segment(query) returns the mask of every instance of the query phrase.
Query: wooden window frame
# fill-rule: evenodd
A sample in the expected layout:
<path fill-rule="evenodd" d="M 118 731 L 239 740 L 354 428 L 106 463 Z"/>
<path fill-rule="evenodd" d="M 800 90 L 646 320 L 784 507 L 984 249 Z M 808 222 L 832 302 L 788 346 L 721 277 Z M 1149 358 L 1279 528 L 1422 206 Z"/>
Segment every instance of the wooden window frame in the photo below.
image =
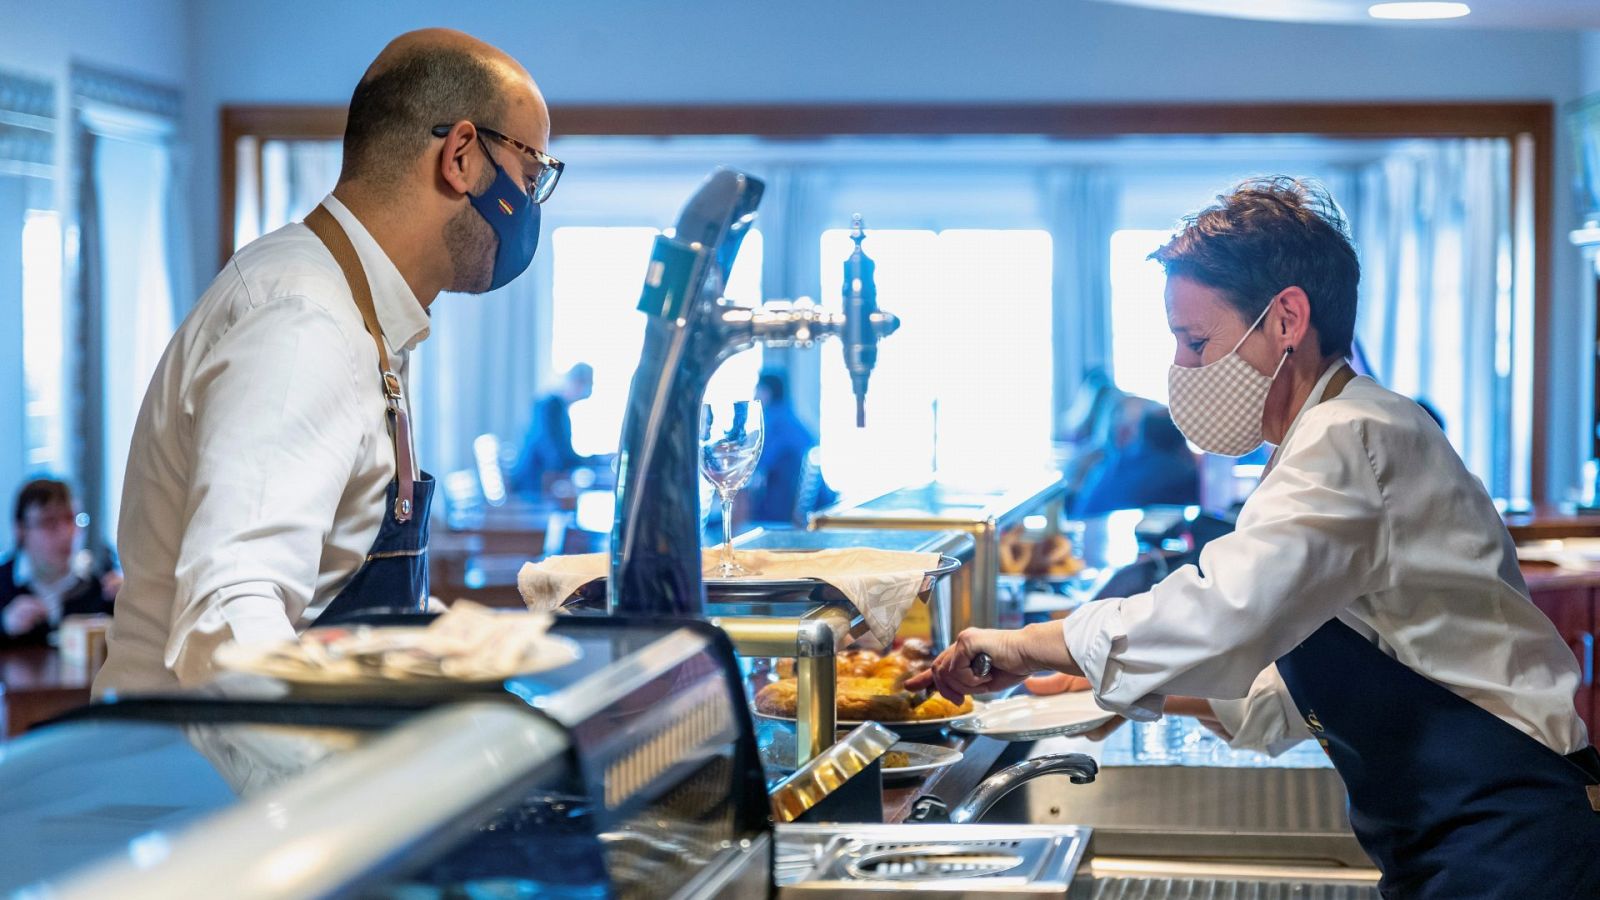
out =
<path fill-rule="evenodd" d="M 782 105 L 589 105 L 554 107 L 551 118 L 562 136 L 617 136 L 738 135 L 797 140 L 842 135 L 1025 135 L 1067 138 L 1175 135 L 1311 135 L 1333 138 L 1505 138 L 1512 147 L 1512 168 L 1531 167 L 1534 360 L 1546 360 L 1554 341 L 1553 284 L 1555 108 L 1548 102 L 1145 104 L 832 104 Z M 221 109 L 219 266 L 233 254 L 237 141 L 246 136 L 268 139 L 338 139 L 344 130 L 345 107 L 330 105 L 223 106 Z M 1550 367 L 1534 366 L 1530 488 L 1534 502 L 1544 501 Z M 1530 190 L 1513 179 L 1512 209 L 1528 201 L 1519 192 Z"/>

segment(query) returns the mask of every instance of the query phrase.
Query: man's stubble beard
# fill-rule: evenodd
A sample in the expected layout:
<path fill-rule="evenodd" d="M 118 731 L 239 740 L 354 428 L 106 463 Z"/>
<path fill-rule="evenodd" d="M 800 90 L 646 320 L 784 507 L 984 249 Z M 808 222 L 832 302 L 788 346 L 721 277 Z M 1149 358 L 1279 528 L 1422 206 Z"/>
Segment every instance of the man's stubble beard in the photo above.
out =
<path fill-rule="evenodd" d="M 497 238 L 486 220 L 469 203 L 447 221 L 444 231 L 444 239 L 453 270 L 453 275 L 449 290 L 453 292 L 480 294 L 488 291 L 492 283 L 494 260 L 497 247 Z"/>

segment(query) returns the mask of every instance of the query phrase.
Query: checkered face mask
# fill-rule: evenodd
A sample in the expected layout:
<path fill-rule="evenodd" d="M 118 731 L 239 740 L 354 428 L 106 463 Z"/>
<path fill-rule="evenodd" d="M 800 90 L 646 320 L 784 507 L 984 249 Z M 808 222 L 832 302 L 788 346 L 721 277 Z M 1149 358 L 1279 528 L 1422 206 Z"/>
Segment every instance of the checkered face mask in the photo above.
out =
<path fill-rule="evenodd" d="M 1238 458 L 1247 454 L 1263 443 L 1262 418 L 1268 393 L 1288 356 L 1286 352 L 1271 376 L 1263 375 L 1237 353 L 1239 348 L 1265 317 L 1269 304 L 1228 355 L 1210 364 L 1196 367 L 1169 366 L 1169 411 L 1175 424 L 1185 437 L 1207 453 Z"/>

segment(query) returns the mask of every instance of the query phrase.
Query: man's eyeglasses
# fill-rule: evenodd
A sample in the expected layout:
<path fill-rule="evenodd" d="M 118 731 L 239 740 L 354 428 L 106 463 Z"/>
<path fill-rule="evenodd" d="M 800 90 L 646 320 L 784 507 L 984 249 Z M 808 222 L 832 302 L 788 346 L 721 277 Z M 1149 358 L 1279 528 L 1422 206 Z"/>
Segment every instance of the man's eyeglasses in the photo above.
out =
<path fill-rule="evenodd" d="M 533 147 L 497 131 L 473 123 L 479 136 L 486 135 L 511 147 L 533 161 L 532 175 L 527 175 L 526 189 L 533 203 L 541 204 L 551 195 L 564 169 L 564 163 Z M 437 125 L 431 130 L 434 137 L 446 137 L 454 126 L 453 123 Z"/>

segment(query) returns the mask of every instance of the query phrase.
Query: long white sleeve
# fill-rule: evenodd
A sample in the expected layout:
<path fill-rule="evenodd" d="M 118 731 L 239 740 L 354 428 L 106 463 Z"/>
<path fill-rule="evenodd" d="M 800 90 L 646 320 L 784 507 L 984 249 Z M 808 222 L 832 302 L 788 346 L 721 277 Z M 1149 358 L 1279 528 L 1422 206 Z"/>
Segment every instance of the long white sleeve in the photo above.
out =
<path fill-rule="evenodd" d="M 185 405 L 190 412 L 195 464 L 187 495 L 187 523 L 176 565 L 177 589 L 165 661 L 184 685 L 210 679 L 212 650 L 224 640 L 257 641 L 295 637 L 295 626 L 316 591 L 321 556 L 340 500 L 362 449 L 365 426 L 361 418 L 352 340 L 323 308 L 302 298 L 280 298 L 247 312 L 215 345 L 192 381 Z"/>
<path fill-rule="evenodd" d="M 1251 686 L 1246 698 L 1235 700 L 1210 700 L 1212 710 L 1229 737 L 1229 745 L 1235 749 L 1254 750 L 1279 755 L 1311 736 L 1275 665 L 1264 669 Z"/>
<path fill-rule="evenodd" d="M 1260 672 L 1357 598 L 1386 586 L 1389 530 L 1376 474 L 1364 439 L 1362 422 L 1324 417 L 1305 422 L 1243 510 L 1235 531 L 1206 545 L 1198 564 L 1181 567 L 1145 594 L 1088 603 L 1063 621 L 1069 651 L 1088 677 L 1102 706 L 1140 718 L 1151 718 L 1170 694 L 1227 699 L 1244 697 Z"/>

